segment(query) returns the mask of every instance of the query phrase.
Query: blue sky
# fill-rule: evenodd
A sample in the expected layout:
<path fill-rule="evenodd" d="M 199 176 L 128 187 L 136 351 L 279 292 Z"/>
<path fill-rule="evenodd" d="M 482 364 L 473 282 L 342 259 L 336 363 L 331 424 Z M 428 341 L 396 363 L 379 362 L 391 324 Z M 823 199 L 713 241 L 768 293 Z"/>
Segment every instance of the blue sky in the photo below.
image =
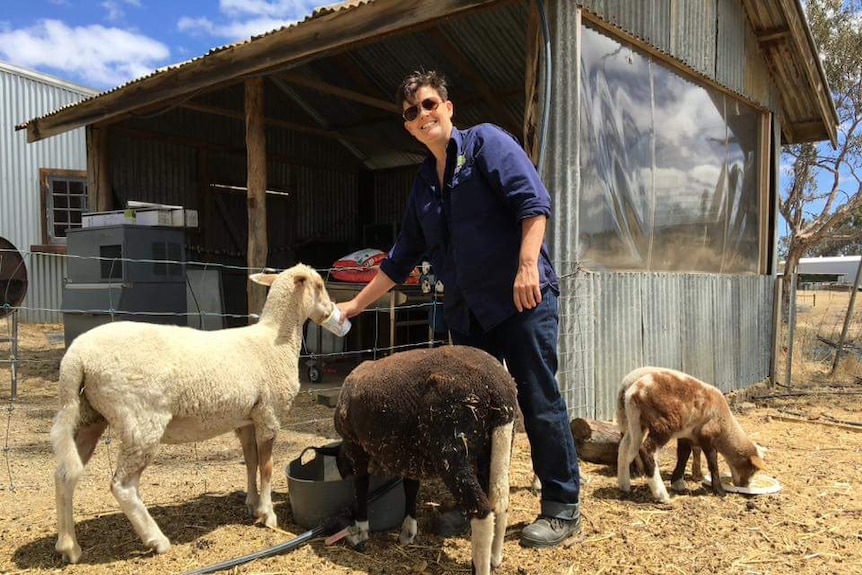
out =
<path fill-rule="evenodd" d="M 0 12 L 0 61 L 65 79 L 71 82 L 99 90 L 110 89 L 147 74 L 158 68 L 202 56 L 211 49 L 233 43 L 305 18 L 317 7 L 334 4 L 333 0 L 3 0 Z"/>

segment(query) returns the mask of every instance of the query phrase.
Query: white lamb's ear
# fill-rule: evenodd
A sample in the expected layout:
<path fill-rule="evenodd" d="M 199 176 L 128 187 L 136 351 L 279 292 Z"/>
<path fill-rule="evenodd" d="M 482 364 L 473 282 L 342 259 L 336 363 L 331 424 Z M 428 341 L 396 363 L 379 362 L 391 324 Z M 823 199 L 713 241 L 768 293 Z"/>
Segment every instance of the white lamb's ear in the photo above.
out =
<path fill-rule="evenodd" d="M 271 286 L 277 278 L 279 274 L 263 273 L 250 274 L 249 279 L 255 283 L 267 286 Z"/>
<path fill-rule="evenodd" d="M 755 442 L 755 446 L 757 450 L 758 454 L 758 455 L 761 459 L 765 459 L 768 452 L 767 448 L 756 443 Z"/>

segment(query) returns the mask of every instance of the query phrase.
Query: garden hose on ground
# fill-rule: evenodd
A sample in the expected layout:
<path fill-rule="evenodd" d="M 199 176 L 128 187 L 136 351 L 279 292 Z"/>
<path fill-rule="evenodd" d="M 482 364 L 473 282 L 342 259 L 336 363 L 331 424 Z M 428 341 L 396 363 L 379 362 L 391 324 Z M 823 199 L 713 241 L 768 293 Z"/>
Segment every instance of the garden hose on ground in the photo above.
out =
<path fill-rule="evenodd" d="M 346 511 L 329 518 L 313 529 L 305 532 L 286 542 L 267 549 L 210 566 L 184 573 L 183 575 L 204 575 L 233 568 L 256 560 L 290 552 L 316 538 L 339 531 L 351 523 L 351 510 Z M 399 479 L 390 479 L 369 494 L 368 500 L 370 504 L 385 495 L 394 488 L 403 482 Z"/>

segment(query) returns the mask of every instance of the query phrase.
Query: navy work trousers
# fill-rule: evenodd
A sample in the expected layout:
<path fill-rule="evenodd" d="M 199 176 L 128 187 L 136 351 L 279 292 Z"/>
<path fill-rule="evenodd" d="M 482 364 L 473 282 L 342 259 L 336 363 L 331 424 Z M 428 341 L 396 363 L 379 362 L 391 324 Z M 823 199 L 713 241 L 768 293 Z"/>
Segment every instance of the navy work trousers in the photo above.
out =
<path fill-rule="evenodd" d="M 557 352 L 559 321 L 557 296 L 550 288 L 543 291 L 543 301 L 536 308 L 512 315 L 502 323 L 484 333 L 476 321 L 471 321 L 471 334 L 451 331 L 454 344 L 473 346 L 484 350 L 504 362 L 517 384 L 519 406 L 523 415 L 525 428 L 530 442 L 533 467 L 542 484 L 541 515 L 570 519 L 578 517 L 580 481 L 576 447 L 571 433 L 568 412 L 560 391 L 556 375 L 558 365 Z"/>

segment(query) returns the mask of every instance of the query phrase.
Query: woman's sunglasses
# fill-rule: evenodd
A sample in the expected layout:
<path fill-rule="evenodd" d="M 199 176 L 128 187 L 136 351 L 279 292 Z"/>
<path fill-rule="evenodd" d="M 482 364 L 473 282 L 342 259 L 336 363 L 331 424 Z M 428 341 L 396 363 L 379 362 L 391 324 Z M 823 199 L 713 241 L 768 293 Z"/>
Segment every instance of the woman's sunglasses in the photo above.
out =
<path fill-rule="evenodd" d="M 429 112 L 436 110 L 441 102 L 440 100 L 433 98 L 427 98 L 422 100 L 419 104 L 411 106 L 403 110 L 402 115 L 405 121 L 410 122 L 414 121 L 420 114 L 420 108 Z"/>

